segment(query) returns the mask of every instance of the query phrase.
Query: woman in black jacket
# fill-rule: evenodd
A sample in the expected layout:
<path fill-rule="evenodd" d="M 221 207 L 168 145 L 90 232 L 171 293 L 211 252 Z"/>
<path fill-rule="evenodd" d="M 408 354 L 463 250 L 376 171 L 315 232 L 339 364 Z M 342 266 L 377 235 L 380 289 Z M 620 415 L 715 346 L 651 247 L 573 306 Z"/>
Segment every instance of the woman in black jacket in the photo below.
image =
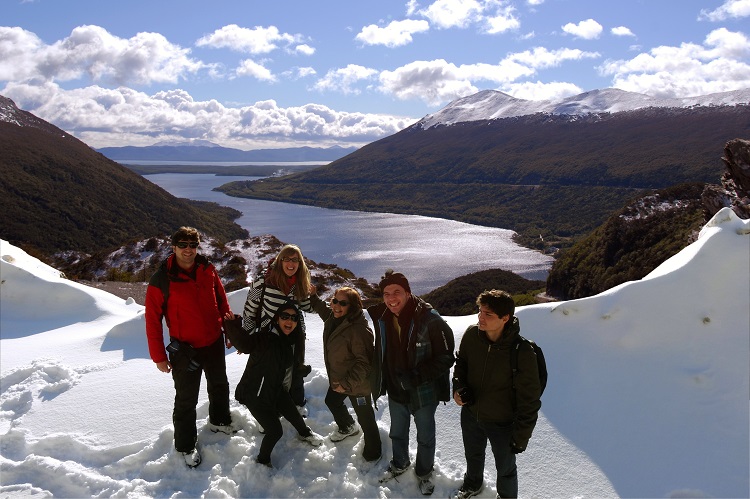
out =
<path fill-rule="evenodd" d="M 275 445 L 284 433 L 279 418 L 279 414 L 289 421 L 298 432 L 298 438 L 314 446 L 322 445 L 323 438 L 311 430 L 305 423 L 289 393 L 295 356 L 294 349 L 301 332 L 299 326 L 301 312 L 291 299 L 279 307 L 270 326 L 250 335 L 241 348 L 251 354 L 245 370 L 236 390 L 235 397 L 239 402 L 247 406 L 253 416 L 266 431 L 256 461 L 270 467 L 271 463 L 270 455 Z"/>

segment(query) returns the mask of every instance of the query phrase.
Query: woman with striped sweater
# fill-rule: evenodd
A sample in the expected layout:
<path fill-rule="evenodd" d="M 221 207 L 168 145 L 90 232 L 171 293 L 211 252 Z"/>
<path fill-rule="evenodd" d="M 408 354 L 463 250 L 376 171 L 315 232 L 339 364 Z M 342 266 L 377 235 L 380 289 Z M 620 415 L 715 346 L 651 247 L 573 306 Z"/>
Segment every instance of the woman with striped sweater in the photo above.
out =
<path fill-rule="evenodd" d="M 243 312 L 243 328 L 253 335 L 258 329 L 269 327 L 278 308 L 290 299 L 294 300 L 301 311 L 314 312 L 310 303 L 311 282 L 310 273 L 299 247 L 290 243 L 283 247 L 265 272 L 258 276 L 249 289 Z M 304 377 L 310 373 L 311 369 L 305 362 L 305 326 L 302 314 L 300 314 L 300 339 L 294 349 L 295 363 L 290 393 L 301 414 L 306 415 L 304 388 Z"/>

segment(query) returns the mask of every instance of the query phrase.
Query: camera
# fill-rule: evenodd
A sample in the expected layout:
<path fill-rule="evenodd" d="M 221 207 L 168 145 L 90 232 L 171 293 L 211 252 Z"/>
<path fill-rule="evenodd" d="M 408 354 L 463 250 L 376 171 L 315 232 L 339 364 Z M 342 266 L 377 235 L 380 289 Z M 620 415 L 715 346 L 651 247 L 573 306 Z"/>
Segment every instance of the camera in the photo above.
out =
<path fill-rule="evenodd" d="M 179 351 L 180 347 L 180 343 L 179 340 L 173 340 L 165 347 L 168 352 L 173 354 Z"/>
<path fill-rule="evenodd" d="M 185 343 L 185 347 L 186 348 L 182 349 L 184 355 L 186 355 L 188 359 L 186 370 L 192 372 L 200 368 L 200 364 L 195 358 L 195 351 L 191 345 Z M 166 346 L 166 350 L 170 353 L 174 355 L 181 351 L 181 347 L 182 343 L 178 340 L 174 339 Z"/>

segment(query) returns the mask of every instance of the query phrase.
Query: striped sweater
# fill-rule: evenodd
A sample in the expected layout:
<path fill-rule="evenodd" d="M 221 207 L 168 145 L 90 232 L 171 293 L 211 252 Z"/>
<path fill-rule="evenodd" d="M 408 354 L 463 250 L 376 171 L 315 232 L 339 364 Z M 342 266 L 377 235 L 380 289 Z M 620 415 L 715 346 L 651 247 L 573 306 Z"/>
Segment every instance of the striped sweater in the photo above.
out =
<path fill-rule="evenodd" d="M 265 327 L 270 323 L 279 307 L 291 298 L 296 300 L 294 294 L 294 286 L 290 289 L 289 293 L 285 295 L 278 289 L 274 287 L 265 285 L 265 275 L 260 275 L 252 284 L 248 292 L 243 312 L 243 328 L 253 334 L 257 328 L 256 322 L 258 314 L 258 307 L 260 306 L 261 294 L 263 297 L 263 302 L 260 317 L 261 327 Z M 297 303 L 299 309 L 308 312 L 314 312 L 309 297 Z M 304 318 L 300 317 L 301 330 L 304 332 Z"/>

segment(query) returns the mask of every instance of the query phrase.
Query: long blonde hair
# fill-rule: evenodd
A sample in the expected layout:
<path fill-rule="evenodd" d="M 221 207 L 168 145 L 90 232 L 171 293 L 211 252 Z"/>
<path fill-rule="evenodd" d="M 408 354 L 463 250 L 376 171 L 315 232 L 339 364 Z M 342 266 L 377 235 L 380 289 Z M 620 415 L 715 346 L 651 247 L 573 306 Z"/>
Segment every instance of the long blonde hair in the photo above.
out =
<path fill-rule="evenodd" d="M 290 289 L 287 282 L 287 277 L 283 270 L 283 266 L 282 259 L 296 257 L 299 259 L 299 265 L 295 274 L 296 278 L 296 282 L 294 294 L 296 299 L 300 301 L 308 298 L 310 294 L 311 280 L 310 273 L 301 251 L 299 247 L 293 244 L 288 244 L 283 246 L 272 263 L 266 278 L 266 283 L 280 290 L 285 294 L 288 294 Z"/>

